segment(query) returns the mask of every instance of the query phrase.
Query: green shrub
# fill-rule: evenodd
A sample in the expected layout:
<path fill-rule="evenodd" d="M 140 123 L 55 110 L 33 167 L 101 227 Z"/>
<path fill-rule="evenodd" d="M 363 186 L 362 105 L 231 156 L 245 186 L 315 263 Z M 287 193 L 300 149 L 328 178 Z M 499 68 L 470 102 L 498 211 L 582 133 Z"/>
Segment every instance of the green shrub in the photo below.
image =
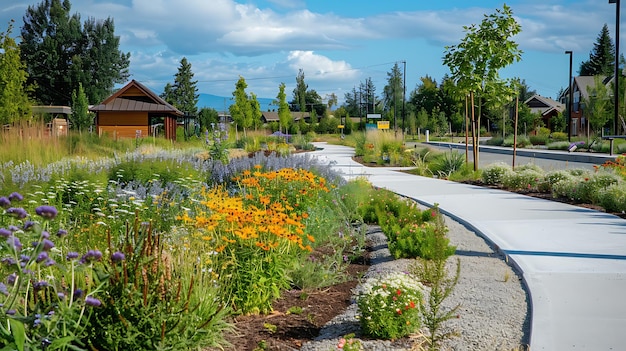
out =
<path fill-rule="evenodd" d="M 502 179 L 502 185 L 507 189 L 515 191 L 524 190 L 537 190 L 539 182 L 543 177 L 543 173 L 530 168 L 528 169 L 524 169 L 520 171 L 510 172 L 505 174 Z"/>
<path fill-rule="evenodd" d="M 575 178 L 570 172 L 563 170 L 556 170 L 554 171 L 550 171 L 545 174 L 543 178 L 538 185 L 538 191 L 543 192 L 551 193 L 554 185 L 561 181 Z"/>
<path fill-rule="evenodd" d="M 551 132 L 549 128 L 543 127 L 539 127 L 537 133 L 537 135 L 544 136 L 549 136 Z"/>
<path fill-rule="evenodd" d="M 492 146 L 502 146 L 504 142 L 504 138 L 500 137 L 492 137 L 486 141 L 486 144 Z"/>
<path fill-rule="evenodd" d="M 142 162 L 130 161 L 123 162 L 111 168 L 108 174 L 108 179 L 124 184 L 134 181 L 144 185 L 157 181 L 166 184 L 193 174 L 199 173 L 188 163 L 179 163 L 175 160 L 146 160 Z"/>
<path fill-rule="evenodd" d="M 361 288 L 356 300 L 359 313 L 359 320 L 363 333 L 368 336 L 379 339 L 398 339 L 409 335 L 419 330 L 421 323 L 420 307 L 423 302 L 423 294 L 424 288 L 416 278 L 404 273 L 398 272 L 379 279 L 367 281 Z"/>
<path fill-rule="evenodd" d="M 453 173 L 460 169 L 464 165 L 465 161 L 465 156 L 457 151 L 451 150 L 451 151 L 443 153 L 436 161 L 432 162 L 433 166 L 431 169 L 433 173 L 437 173 L 439 177 L 443 178 L 447 178 Z"/>
<path fill-rule="evenodd" d="M 530 135 L 529 137 L 529 141 L 530 141 L 532 145 L 546 145 L 548 141 L 548 136 L 546 135 Z"/>
<path fill-rule="evenodd" d="M 622 213 L 626 212 L 626 188 L 622 185 L 617 184 L 613 184 L 601 190 L 598 195 L 599 200 L 598 204 L 604 208 L 608 212 Z"/>
<path fill-rule="evenodd" d="M 503 178 L 509 173 L 513 172 L 511 168 L 508 164 L 502 163 L 496 163 L 488 166 L 482 171 L 482 180 L 484 184 L 489 185 L 498 185 L 502 184 Z"/>
<path fill-rule="evenodd" d="M 550 135 L 550 139 L 555 142 L 568 141 L 568 134 L 563 132 L 554 132 Z"/>
<path fill-rule="evenodd" d="M 549 150 L 562 150 L 566 151 L 569 149 L 570 143 L 567 141 L 558 141 L 556 142 L 551 142 L 546 145 Z"/>
<path fill-rule="evenodd" d="M 532 145 L 532 144 L 528 138 L 528 137 L 522 135 L 518 135 L 516 140 L 517 144 L 517 147 L 526 147 Z M 503 144 L 502 142 L 502 146 L 508 147 L 512 147 L 514 142 L 514 137 L 515 136 L 511 135 L 505 138 Z"/>

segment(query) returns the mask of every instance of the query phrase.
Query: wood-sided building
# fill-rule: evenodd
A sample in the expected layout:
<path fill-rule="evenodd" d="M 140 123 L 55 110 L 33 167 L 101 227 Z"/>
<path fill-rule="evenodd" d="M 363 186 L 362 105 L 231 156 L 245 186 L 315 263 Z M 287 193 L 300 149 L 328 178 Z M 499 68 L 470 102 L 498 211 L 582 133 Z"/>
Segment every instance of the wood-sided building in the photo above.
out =
<path fill-rule="evenodd" d="M 184 114 L 139 82 L 133 80 L 98 105 L 93 106 L 89 110 L 96 113 L 95 124 L 98 135 L 108 134 L 116 138 L 134 138 L 155 135 L 162 130 L 166 139 L 176 140 L 177 119 L 182 118 Z"/>

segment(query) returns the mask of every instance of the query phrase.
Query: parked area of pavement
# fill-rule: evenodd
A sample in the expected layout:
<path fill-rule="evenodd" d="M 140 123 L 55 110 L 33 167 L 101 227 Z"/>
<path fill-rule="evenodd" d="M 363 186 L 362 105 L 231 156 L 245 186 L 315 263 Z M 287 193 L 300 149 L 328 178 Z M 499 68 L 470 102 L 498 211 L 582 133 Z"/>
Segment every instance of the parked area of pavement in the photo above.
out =
<path fill-rule="evenodd" d="M 470 228 L 490 242 L 519 270 L 527 287 L 531 301 L 531 325 L 530 350 L 622 350 L 626 344 L 626 302 L 623 295 L 626 290 L 626 220 L 609 214 L 552 201 L 534 198 L 509 192 L 397 172 L 398 168 L 366 167 L 352 160 L 353 148 L 322 143 L 315 143 L 319 150 L 313 153 L 320 161 L 329 163 L 347 179 L 365 177 L 375 186 L 385 188 L 412 199 L 426 206 L 438 205 L 441 211 Z"/>

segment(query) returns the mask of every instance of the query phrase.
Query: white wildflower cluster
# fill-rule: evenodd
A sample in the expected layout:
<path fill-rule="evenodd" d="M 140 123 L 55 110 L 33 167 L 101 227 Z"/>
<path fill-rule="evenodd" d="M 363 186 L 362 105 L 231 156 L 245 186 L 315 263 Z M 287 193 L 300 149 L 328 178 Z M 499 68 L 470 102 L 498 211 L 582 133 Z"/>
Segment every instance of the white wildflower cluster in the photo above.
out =
<path fill-rule="evenodd" d="M 399 290 L 409 295 L 417 301 L 421 299 L 421 297 L 426 289 L 424 285 L 414 276 L 408 273 L 394 272 L 382 277 L 369 279 L 363 284 L 358 287 L 356 292 L 359 297 L 373 294 L 377 294 L 382 296 L 386 296 Z"/>

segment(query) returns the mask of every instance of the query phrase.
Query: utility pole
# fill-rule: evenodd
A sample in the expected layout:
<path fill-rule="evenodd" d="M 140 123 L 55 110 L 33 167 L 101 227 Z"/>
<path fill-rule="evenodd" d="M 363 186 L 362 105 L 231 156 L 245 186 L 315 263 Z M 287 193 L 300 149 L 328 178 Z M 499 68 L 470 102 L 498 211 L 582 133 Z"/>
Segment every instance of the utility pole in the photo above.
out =
<path fill-rule="evenodd" d="M 402 129 L 403 142 L 404 140 L 404 130 L 406 129 L 405 116 L 406 95 L 406 60 L 403 60 L 404 69 L 403 78 L 403 96 L 402 117 L 402 125 L 403 131 Z"/>

